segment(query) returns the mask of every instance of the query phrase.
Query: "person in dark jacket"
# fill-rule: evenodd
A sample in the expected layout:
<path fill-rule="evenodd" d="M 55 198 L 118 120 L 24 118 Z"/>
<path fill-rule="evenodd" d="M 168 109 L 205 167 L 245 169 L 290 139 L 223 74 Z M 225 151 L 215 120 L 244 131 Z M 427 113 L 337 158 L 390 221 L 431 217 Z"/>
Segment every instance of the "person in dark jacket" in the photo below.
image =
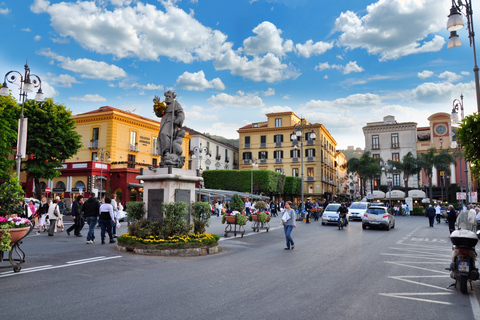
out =
<path fill-rule="evenodd" d="M 430 203 L 429 207 L 426 212 L 426 216 L 428 217 L 429 221 L 430 227 L 432 227 L 434 226 L 434 222 L 436 214 L 435 207 L 434 209 Z"/>
<path fill-rule="evenodd" d="M 76 237 L 83 237 L 80 233 L 84 225 L 83 210 L 83 205 L 84 201 L 83 199 L 83 195 L 78 195 L 76 199 L 72 205 L 72 217 L 74 220 L 74 224 L 71 226 L 66 230 L 68 236 L 73 229 Z"/>
<path fill-rule="evenodd" d="M 447 222 L 448 220 L 450 235 L 455 229 L 455 223 L 457 218 L 457 214 L 456 211 L 452 205 L 449 205 L 449 209 L 447 217 Z"/>
<path fill-rule="evenodd" d="M 87 235 L 86 244 L 93 244 L 95 239 L 94 232 L 98 219 L 100 204 L 100 202 L 96 199 L 94 194 L 92 193 L 89 199 L 84 202 L 83 207 L 84 216 L 89 227 L 89 230 Z"/>

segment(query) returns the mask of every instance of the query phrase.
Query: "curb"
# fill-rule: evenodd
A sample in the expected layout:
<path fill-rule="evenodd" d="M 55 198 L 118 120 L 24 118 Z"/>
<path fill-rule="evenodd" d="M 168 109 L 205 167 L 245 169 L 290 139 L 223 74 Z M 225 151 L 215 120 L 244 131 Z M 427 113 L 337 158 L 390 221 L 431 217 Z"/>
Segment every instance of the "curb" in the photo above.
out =
<path fill-rule="evenodd" d="M 211 247 L 189 248 L 181 249 L 166 249 L 162 250 L 156 249 L 141 249 L 117 245 L 117 250 L 124 252 L 131 252 L 135 254 L 155 256 L 180 256 L 184 257 L 201 256 L 205 255 L 218 253 L 219 249 L 218 245 Z"/>

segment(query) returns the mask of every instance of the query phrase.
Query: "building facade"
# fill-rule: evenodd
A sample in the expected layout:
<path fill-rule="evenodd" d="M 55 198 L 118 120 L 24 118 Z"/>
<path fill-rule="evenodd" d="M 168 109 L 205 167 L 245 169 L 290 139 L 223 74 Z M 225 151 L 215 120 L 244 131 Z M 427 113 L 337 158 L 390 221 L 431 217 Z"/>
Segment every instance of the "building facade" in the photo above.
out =
<path fill-rule="evenodd" d="M 239 170 L 252 170 L 254 163 L 258 164 L 258 169 L 264 169 L 284 173 L 288 176 L 301 177 L 303 171 L 303 187 L 305 196 L 317 198 L 325 197 L 331 201 L 337 193 L 338 184 L 336 156 L 336 141 L 325 127 L 321 124 L 316 123 L 312 124 L 306 120 L 300 118 L 292 112 L 266 113 L 267 121 L 250 124 L 239 129 Z M 301 141 L 291 139 L 292 134 L 301 122 L 305 126 L 305 133 Z M 315 139 L 308 138 L 311 132 L 315 133 Z M 303 155 L 301 152 L 303 142 Z"/>
<path fill-rule="evenodd" d="M 397 161 L 401 161 L 404 156 L 410 152 L 416 157 L 417 153 L 417 123 L 413 122 L 407 122 L 397 123 L 394 116 L 384 116 L 383 121 L 368 123 L 362 128 L 365 136 L 365 151 L 369 151 L 374 159 L 378 159 L 379 163 L 385 167 L 388 160 Z M 404 187 L 405 185 L 403 174 L 400 171 L 384 172 L 380 175 L 376 176 L 373 183 L 373 189 L 378 190 L 381 185 L 387 185 L 387 176 L 392 178 L 392 184 L 393 188 L 398 187 Z M 411 187 L 416 187 L 418 184 L 418 175 L 410 176 L 407 184 Z M 370 189 L 370 184 L 366 184 L 367 192 L 373 192 Z"/>

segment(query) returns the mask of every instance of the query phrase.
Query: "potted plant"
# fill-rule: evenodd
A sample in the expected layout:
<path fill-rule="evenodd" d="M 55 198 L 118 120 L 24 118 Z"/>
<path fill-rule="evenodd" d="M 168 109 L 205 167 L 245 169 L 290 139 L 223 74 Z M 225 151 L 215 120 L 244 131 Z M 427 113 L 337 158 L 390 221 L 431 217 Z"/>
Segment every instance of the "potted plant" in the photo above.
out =
<path fill-rule="evenodd" d="M 264 223 L 270 221 L 270 212 L 265 210 L 266 209 L 266 205 L 264 201 L 257 201 L 254 206 L 257 211 L 253 212 L 249 217 L 250 221 L 257 221 L 263 224 Z"/>
<path fill-rule="evenodd" d="M 209 220 L 211 216 L 211 214 L 210 205 L 206 202 L 195 202 L 192 204 L 192 208 L 194 213 L 194 233 L 196 234 L 200 234 L 205 233 L 206 229 L 209 225 Z"/>
<path fill-rule="evenodd" d="M 226 224 L 224 223 L 226 222 L 230 224 L 237 224 L 241 226 L 245 225 L 247 220 L 246 215 L 238 211 L 236 211 L 228 210 L 222 217 L 222 224 Z"/>
<path fill-rule="evenodd" d="M 20 205 L 20 203 L 23 198 L 23 190 L 16 178 L 11 178 L 11 179 L 0 184 L 0 251 L 10 251 L 15 243 L 24 237 L 30 229 L 31 225 L 30 220 L 23 218 L 17 216 L 23 213 L 23 209 Z"/>

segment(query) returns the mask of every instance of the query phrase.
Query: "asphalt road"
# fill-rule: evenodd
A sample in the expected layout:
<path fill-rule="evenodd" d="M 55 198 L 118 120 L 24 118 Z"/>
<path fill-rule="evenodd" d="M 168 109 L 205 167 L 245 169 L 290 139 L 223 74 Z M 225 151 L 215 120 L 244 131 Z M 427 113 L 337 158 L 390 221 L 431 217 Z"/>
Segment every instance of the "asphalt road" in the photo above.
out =
<path fill-rule="evenodd" d="M 430 229 L 426 217 L 398 217 L 395 229 L 388 231 L 362 229 L 360 222 L 353 222 L 344 230 L 339 230 L 334 226 L 322 226 L 318 221 L 307 224 L 300 222 L 292 234 L 295 244 L 295 250 L 286 251 L 283 231 L 278 218 L 272 218 L 270 232 L 253 233 L 248 222 L 245 236 L 222 238 L 219 244 L 222 252 L 213 255 L 187 258 L 141 256 L 117 251 L 114 244 L 86 244 L 85 238 L 79 238 L 60 233 L 52 237 L 32 234 L 26 237 L 21 247 L 28 255 L 20 273 L 13 273 L 11 269 L 0 269 L 1 319 L 8 319 L 171 319 L 423 319 L 480 319 L 478 300 L 480 296 L 480 281 L 474 284 L 474 290 L 465 295 L 454 288 L 446 289 L 453 281 L 445 269 L 450 263 L 451 247 L 445 222 Z M 209 232 L 223 235 L 224 226 L 217 217 L 213 217 Z M 125 223 L 119 233 L 126 232 Z M 99 241 L 99 229 L 95 231 Z"/>

